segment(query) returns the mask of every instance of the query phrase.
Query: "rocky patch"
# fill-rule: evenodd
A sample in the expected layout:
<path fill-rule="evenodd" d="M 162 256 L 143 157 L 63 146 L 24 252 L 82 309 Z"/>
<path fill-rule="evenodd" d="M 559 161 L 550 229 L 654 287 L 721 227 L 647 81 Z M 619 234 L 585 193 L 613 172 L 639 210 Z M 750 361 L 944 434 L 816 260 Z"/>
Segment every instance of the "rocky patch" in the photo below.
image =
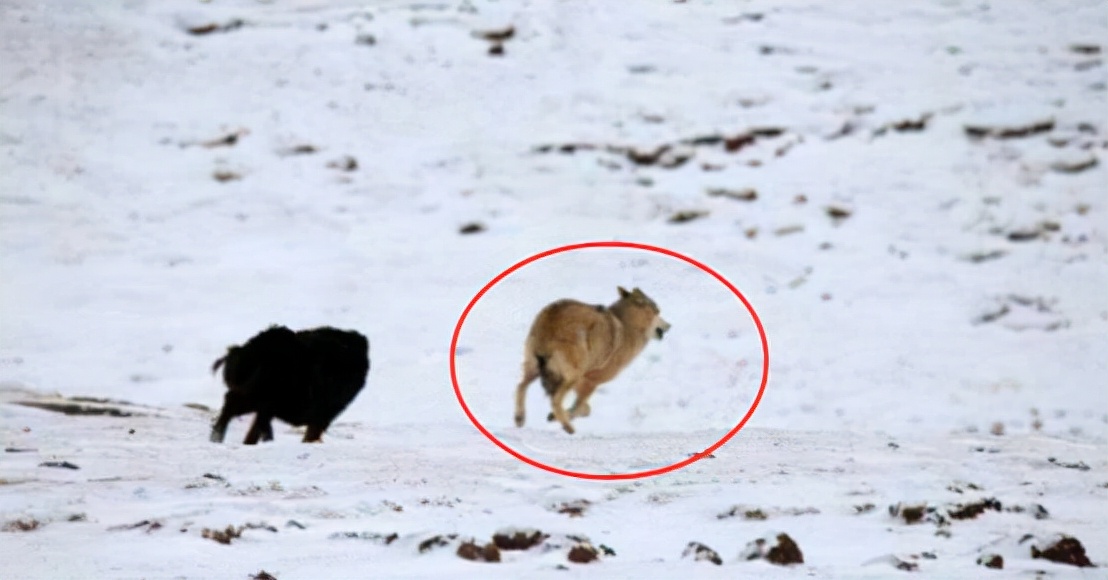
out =
<path fill-rule="evenodd" d="M 622 157 L 634 165 L 646 167 L 656 166 L 665 169 L 676 169 L 695 157 L 697 150 L 706 148 L 730 154 L 734 154 L 764 140 L 778 138 L 785 134 L 785 129 L 776 127 L 756 127 L 732 135 L 722 134 L 710 134 L 684 138 L 650 147 L 589 143 L 576 143 L 546 144 L 535 147 L 533 151 L 540 154 L 555 153 L 571 155 L 580 152 L 601 152 Z M 778 149 L 775 155 L 780 158 L 789 148 L 783 147 Z M 701 168 L 706 171 L 719 169 L 711 163 L 706 167 Z"/>
<path fill-rule="evenodd" d="M 399 538 L 398 534 L 394 533 L 387 534 L 372 532 L 336 532 L 327 537 L 330 539 L 355 539 L 368 541 L 382 545 L 389 545 Z"/>
<path fill-rule="evenodd" d="M 973 319 L 973 324 L 978 325 L 993 323 L 997 323 L 1006 328 L 1017 331 L 1032 330 L 1054 331 L 1070 326 L 1070 321 L 1055 310 L 1056 301 L 1040 297 L 1035 297 L 1010 294 L 995 299 L 996 306 Z"/>
<path fill-rule="evenodd" d="M 235 526 L 229 525 L 222 530 L 216 529 L 203 528 L 201 532 L 201 536 L 206 539 L 210 539 L 219 543 L 229 545 L 233 540 L 241 538 L 244 531 L 249 530 L 264 530 L 277 533 L 278 529 L 276 527 L 263 523 L 248 523 L 240 526 Z"/>
<path fill-rule="evenodd" d="M 0 530 L 4 532 L 29 532 L 39 529 L 44 523 L 35 518 L 22 518 L 6 522 Z"/>
<path fill-rule="evenodd" d="M 202 36 L 217 33 L 222 33 L 237 30 L 245 25 L 244 21 L 240 19 L 233 19 L 223 23 L 210 22 L 210 23 L 187 26 L 184 30 L 189 34 L 195 36 Z"/>
<path fill-rule="evenodd" d="M 756 190 L 752 188 L 735 189 L 717 188 L 710 188 L 705 191 L 709 197 L 722 197 L 747 202 L 754 201 L 758 198 L 758 194 Z"/>
<path fill-rule="evenodd" d="M 519 530 L 513 529 L 507 529 L 499 531 L 493 535 L 492 541 L 500 550 L 527 550 L 542 543 L 549 536 L 538 530 L 532 529 Z"/>
<path fill-rule="evenodd" d="M 1024 138 L 1048 132 L 1054 129 L 1055 125 L 1054 119 L 1049 118 L 1037 120 L 1022 124 L 968 124 L 964 126 L 965 135 L 975 140 L 990 139 L 1013 139 Z"/>
<path fill-rule="evenodd" d="M 571 517 L 579 517 L 583 516 L 586 510 L 592 503 L 587 500 L 581 499 L 569 502 L 564 502 L 554 508 L 555 512 L 567 515 Z"/>
<path fill-rule="evenodd" d="M 740 505 L 736 505 L 728 510 L 716 515 L 717 519 L 727 519 L 736 517 L 740 517 L 747 520 L 765 520 L 771 517 L 809 515 L 820 514 L 819 510 L 813 507 L 793 508 L 764 508 Z"/>
<path fill-rule="evenodd" d="M 1052 464 L 1069 469 L 1075 469 L 1081 471 L 1086 471 L 1090 470 L 1090 467 L 1082 461 L 1074 462 L 1066 462 L 1060 461 L 1053 457 L 1049 457 L 1047 461 Z"/>

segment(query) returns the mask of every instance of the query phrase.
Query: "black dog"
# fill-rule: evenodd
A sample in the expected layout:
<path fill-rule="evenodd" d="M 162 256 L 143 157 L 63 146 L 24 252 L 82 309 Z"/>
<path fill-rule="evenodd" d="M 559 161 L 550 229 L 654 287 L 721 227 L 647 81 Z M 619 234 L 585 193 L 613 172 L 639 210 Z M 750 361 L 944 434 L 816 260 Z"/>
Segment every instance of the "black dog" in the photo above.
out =
<path fill-rule="evenodd" d="M 210 441 L 222 443 L 230 420 L 234 417 L 252 412 L 257 413 L 243 443 L 250 445 L 273 439 L 271 420 L 276 418 L 295 426 L 308 425 L 303 442 L 319 442 L 323 433 L 363 388 L 370 365 L 368 340 L 361 333 L 325 327 L 295 332 L 283 326 L 273 326 L 253 337 L 243 345 L 230 347 L 226 355 L 215 361 L 212 367 L 213 373 L 223 366 L 223 379 L 228 389 L 223 408 L 212 429 Z"/>

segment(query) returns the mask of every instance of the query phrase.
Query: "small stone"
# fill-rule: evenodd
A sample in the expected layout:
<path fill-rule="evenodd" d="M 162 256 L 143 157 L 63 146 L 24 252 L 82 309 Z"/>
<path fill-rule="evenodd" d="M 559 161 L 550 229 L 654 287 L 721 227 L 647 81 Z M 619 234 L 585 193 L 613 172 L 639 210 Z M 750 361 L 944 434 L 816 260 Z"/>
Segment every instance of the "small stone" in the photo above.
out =
<path fill-rule="evenodd" d="M 592 546 L 586 543 L 579 543 L 570 549 L 567 557 L 570 562 L 582 564 L 593 562 L 599 558 L 598 551 Z"/>
<path fill-rule="evenodd" d="M 1003 569 L 1004 565 L 1003 557 L 997 554 L 990 554 L 981 556 L 977 560 L 977 564 L 994 569 Z"/>

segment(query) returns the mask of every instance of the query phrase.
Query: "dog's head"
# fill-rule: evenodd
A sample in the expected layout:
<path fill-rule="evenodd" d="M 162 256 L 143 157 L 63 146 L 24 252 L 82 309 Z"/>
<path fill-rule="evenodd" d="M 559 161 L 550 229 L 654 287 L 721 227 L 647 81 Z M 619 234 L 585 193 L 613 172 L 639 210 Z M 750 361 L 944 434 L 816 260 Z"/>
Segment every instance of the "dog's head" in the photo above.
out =
<path fill-rule="evenodd" d="M 657 304 L 637 287 L 630 291 L 622 287 L 617 287 L 620 298 L 620 303 L 628 306 L 634 311 L 636 320 L 643 322 L 648 336 L 661 340 L 672 326 L 662 318 Z"/>

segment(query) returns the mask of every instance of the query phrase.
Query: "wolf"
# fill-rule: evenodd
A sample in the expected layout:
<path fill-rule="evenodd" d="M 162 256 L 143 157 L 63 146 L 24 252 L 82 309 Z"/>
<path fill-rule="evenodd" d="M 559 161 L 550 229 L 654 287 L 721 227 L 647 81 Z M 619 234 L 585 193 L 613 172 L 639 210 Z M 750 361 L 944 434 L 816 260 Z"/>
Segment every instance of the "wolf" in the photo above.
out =
<path fill-rule="evenodd" d="M 514 423 L 521 428 L 525 422 L 525 396 L 529 384 L 539 377 L 545 391 L 551 399 L 552 410 L 547 420 L 557 420 L 568 434 L 574 434 L 571 418 L 588 416 L 591 411 L 588 400 L 598 386 L 613 379 L 640 353 L 651 338 L 661 340 L 671 325 L 662 318 L 657 304 L 637 287 L 630 291 L 618 286 L 619 299 L 609 306 L 593 305 L 569 299 L 555 301 L 541 310 L 534 321 L 525 342 L 522 380 L 516 390 Z M 563 405 L 564 399 L 571 390 L 576 392 L 574 404 L 567 413 Z"/>
<path fill-rule="evenodd" d="M 243 443 L 250 445 L 273 439 L 271 420 L 275 418 L 295 426 L 308 425 L 302 442 L 320 442 L 323 433 L 363 388 L 370 367 L 368 338 L 355 331 L 323 327 L 295 332 L 283 326 L 274 325 L 256 335 L 241 346 L 231 346 L 225 355 L 212 364 L 212 373 L 223 368 L 223 379 L 227 389 L 222 410 L 212 427 L 211 442 L 222 443 L 230 420 L 239 415 L 255 413 L 255 418 Z"/>

